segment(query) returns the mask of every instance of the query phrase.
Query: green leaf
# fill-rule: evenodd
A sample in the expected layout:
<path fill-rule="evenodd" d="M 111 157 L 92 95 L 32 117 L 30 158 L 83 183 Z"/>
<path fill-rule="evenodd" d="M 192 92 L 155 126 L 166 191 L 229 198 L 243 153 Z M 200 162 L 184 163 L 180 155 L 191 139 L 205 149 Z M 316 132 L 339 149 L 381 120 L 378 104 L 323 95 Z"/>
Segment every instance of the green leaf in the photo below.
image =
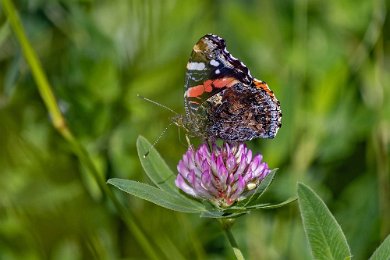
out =
<path fill-rule="evenodd" d="M 141 162 L 143 168 L 148 176 L 155 185 L 161 189 L 167 192 L 172 193 L 179 194 L 179 190 L 174 183 L 176 176 L 153 146 L 143 137 L 139 136 L 137 140 L 137 149 L 139 158 Z"/>
<path fill-rule="evenodd" d="M 248 200 L 244 200 L 240 203 L 238 204 L 240 205 L 244 204 L 245 206 L 249 206 L 257 204 L 259 204 L 259 201 L 261 197 L 268 188 L 272 182 L 276 173 L 276 171 L 279 169 L 273 169 L 261 182 L 259 186 L 257 187 L 256 191 Z"/>
<path fill-rule="evenodd" d="M 310 245 L 313 257 L 316 259 L 350 259 L 351 255 L 349 247 L 345 237 L 338 223 L 325 204 L 317 194 L 307 186 L 301 183 L 298 183 L 298 196 L 299 206 L 303 223 L 304 229 Z"/>
<path fill-rule="evenodd" d="M 388 235 L 382 244 L 376 249 L 374 253 L 370 258 L 370 260 L 375 260 L 390 259 L 390 235 Z"/>
<path fill-rule="evenodd" d="M 264 204 L 257 204 L 249 206 L 248 209 L 272 209 L 279 208 L 288 204 L 298 199 L 295 197 L 292 198 L 290 198 L 280 203 L 276 204 L 268 204 L 270 203 Z"/>
<path fill-rule="evenodd" d="M 127 193 L 148 201 L 171 210 L 188 213 L 199 213 L 205 210 L 204 206 L 199 202 L 195 208 L 194 204 L 188 204 L 186 200 L 184 200 L 180 197 L 175 196 L 167 192 L 147 184 L 141 183 L 136 181 L 114 178 L 108 180 L 107 184 L 108 183 Z"/>
<path fill-rule="evenodd" d="M 246 212 L 243 212 L 227 213 L 220 211 L 206 211 L 201 214 L 201 217 L 206 218 L 222 219 L 225 218 L 235 218 L 243 215 L 249 213 L 245 211 Z"/>
<path fill-rule="evenodd" d="M 223 218 L 223 212 L 221 211 L 205 211 L 207 212 L 203 212 L 201 215 L 201 217 L 208 218 Z"/>
<path fill-rule="evenodd" d="M 174 183 L 176 176 L 171 170 L 164 160 L 154 147 L 143 137 L 139 136 L 137 140 L 137 149 L 139 158 L 143 167 L 147 175 L 154 184 L 162 190 L 171 194 L 171 195 L 179 197 L 189 205 L 197 207 L 200 203 L 182 194 L 179 190 Z M 146 152 L 148 154 L 145 156 Z"/>

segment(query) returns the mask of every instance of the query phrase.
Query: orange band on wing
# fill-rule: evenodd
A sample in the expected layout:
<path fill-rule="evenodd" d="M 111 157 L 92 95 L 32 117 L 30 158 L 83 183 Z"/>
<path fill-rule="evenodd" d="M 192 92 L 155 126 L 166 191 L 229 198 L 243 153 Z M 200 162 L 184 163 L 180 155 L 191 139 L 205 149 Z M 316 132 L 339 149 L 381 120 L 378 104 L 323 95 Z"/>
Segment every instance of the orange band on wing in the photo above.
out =
<path fill-rule="evenodd" d="M 203 94 L 204 92 L 204 86 L 202 85 L 196 85 L 198 86 L 194 86 L 188 89 L 187 93 L 187 97 L 197 97 Z"/>
<path fill-rule="evenodd" d="M 237 82 L 239 81 L 232 77 L 227 77 L 225 78 L 217 79 L 213 81 L 213 84 L 215 88 L 231 87 L 232 86 Z"/>
<path fill-rule="evenodd" d="M 213 88 L 224 88 L 224 87 L 228 88 L 239 82 L 238 80 L 232 77 L 225 77 L 227 78 L 223 78 L 214 80 L 206 80 L 202 85 L 198 85 L 191 87 L 187 90 L 187 97 L 198 97 L 202 95 L 203 93 L 208 92 L 212 92 Z"/>
<path fill-rule="evenodd" d="M 274 94 L 272 90 L 270 90 L 268 86 L 265 82 L 257 80 L 258 79 L 254 79 L 254 81 L 253 81 L 256 87 L 262 89 L 268 93 L 271 97 L 274 97 Z"/>
<path fill-rule="evenodd" d="M 213 82 L 212 80 L 209 80 L 205 81 L 203 85 L 204 87 L 204 91 L 207 92 L 212 92 L 213 86 Z"/>

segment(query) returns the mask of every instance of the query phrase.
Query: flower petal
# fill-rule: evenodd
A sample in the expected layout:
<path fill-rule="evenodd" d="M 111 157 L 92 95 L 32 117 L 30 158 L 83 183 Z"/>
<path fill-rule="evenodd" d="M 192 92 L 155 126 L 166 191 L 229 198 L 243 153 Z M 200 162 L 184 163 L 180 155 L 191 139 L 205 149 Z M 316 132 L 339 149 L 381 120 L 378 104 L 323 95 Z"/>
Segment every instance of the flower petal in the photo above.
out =
<path fill-rule="evenodd" d="M 261 161 L 263 158 L 261 154 L 252 157 L 252 151 L 243 143 L 233 144 L 226 142 L 219 146 L 214 142 L 210 144 L 205 142 L 195 151 L 191 146 L 177 165 L 178 174 L 175 183 L 177 187 L 186 193 L 197 198 L 208 200 L 219 207 L 229 207 L 238 200 L 244 199 L 254 193 L 256 188 L 270 171 L 267 164 Z"/>
<path fill-rule="evenodd" d="M 179 174 L 175 180 L 175 185 L 183 191 L 188 194 L 192 196 L 196 197 L 196 194 L 193 188 L 187 184 L 187 183 L 181 175 Z"/>
<path fill-rule="evenodd" d="M 242 177 L 240 175 L 237 181 L 234 186 L 235 190 L 234 190 L 233 194 L 231 194 L 230 198 L 233 200 L 235 200 L 239 198 L 241 194 L 244 190 L 246 188 L 246 184 Z"/>

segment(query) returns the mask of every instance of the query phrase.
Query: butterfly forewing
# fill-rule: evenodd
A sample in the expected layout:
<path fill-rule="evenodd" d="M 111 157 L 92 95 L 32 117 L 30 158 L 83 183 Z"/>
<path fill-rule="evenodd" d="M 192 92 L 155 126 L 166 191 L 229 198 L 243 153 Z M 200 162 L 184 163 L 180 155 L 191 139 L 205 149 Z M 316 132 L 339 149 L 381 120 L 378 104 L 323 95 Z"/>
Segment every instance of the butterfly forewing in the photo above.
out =
<path fill-rule="evenodd" d="M 253 78 L 249 70 L 242 62 L 235 58 L 227 51 L 225 41 L 220 37 L 212 34 L 208 34 L 201 38 L 194 46 L 188 63 L 185 79 L 185 91 L 184 95 L 186 114 L 182 119 L 185 127 L 193 136 L 200 136 L 206 139 L 213 139 L 218 138 L 228 141 L 244 141 L 256 138 L 273 138 L 281 125 L 281 114 L 279 102 L 265 82 Z"/>
<path fill-rule="evenodd" d="M 247 67 L 237 59 L 232 56 L 226 49 L 225 41 L 216 35 L 208 34 L 200 39 L 194 46 L 191 56 L 187 64 L 187 67 L 185 83 L 185 96 L 189 110 L 196 110 L 209 98 L 226 88 L 228 88 L 239 82 L 250 84 L 252 80 L 250 73 Z"/>

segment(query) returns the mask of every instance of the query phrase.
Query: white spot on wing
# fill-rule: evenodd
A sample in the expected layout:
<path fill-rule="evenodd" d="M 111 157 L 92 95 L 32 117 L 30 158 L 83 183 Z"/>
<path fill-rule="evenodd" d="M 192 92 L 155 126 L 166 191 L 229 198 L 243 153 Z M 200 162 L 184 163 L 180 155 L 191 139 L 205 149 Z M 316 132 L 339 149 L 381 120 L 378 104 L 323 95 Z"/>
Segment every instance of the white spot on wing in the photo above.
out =
<path fill-rule="evenodd" d="M 215 72 L 215 74 L 220 74 L 220 70 L 218 68 Z"/>
<path fill-rule="evenodd" d="M 187 65 L 187 69 L 190 70 L 196 70 L 200 71 L 205 69 L 205 64 L 202 62 L 188 62 Z"/>
<path fill-rule="evenodd" d="M 213 59 L 210 61 L 210 65 L 211 65 L 215 67 L 219 66 L 219 62 Z"/>

